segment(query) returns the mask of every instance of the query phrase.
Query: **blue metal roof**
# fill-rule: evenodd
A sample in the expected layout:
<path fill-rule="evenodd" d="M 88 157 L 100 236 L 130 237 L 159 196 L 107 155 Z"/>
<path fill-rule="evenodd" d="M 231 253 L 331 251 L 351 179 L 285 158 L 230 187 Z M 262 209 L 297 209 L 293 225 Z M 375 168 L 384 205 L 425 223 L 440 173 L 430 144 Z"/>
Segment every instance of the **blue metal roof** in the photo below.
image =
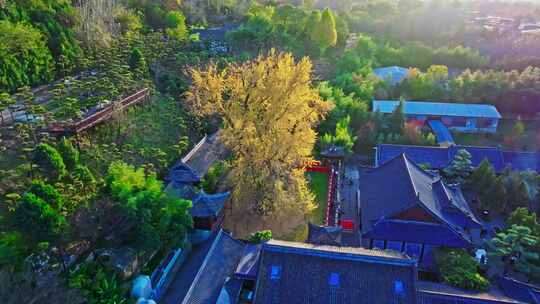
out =
<path fill-rule="evenodd" d="M 441 121 L 437 120 L 430 120 L 429 119 L 428 124 L 434 133 L 437 141 L 437 143 L 449 143 L 453 144 L 454 142 L 452 135 L 448 129 Z"/>
<path fill-rule="evenodd" d="M 481 104 L 444 103 L 428 101 L 406 101 L 404 105 L 404 113 L 407 115 L 426 115 L 446 116 L 465 117 L 492 118 L 499 119 L 502 117 L 493 105 Z M 398 106 L 400 102 L 399 100 L 373 100 L 373 112 L 389 113 L 393 113 Z"/>
<path fill-rule="evenodd" d="M 390 85 L 394 85 L 400 82 L 407 77 L 409 70 L 410 69 L 402 67 L 396 66 L 391 66 L 389 67 L 384 67 L 373 69 L 373 73 L 379 78 L 384 81 L 388 82 Z"/>

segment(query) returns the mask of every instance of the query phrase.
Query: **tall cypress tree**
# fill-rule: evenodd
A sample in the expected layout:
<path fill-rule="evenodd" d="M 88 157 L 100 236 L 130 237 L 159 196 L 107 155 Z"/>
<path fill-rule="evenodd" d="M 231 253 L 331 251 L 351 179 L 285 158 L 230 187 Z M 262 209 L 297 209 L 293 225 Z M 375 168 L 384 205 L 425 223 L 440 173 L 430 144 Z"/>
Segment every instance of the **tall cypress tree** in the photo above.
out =
<path fill-rule="evenodd" d="M 319 36 L 318 42 L 322 55 L 330 47 L 336 46 L 337 41 L 337 37 L 336 24 L 335 19 L 331 10 L 327 8 L 322 13 L 321 20 L 318 27 L 319 33 L 318 38 Z"/>

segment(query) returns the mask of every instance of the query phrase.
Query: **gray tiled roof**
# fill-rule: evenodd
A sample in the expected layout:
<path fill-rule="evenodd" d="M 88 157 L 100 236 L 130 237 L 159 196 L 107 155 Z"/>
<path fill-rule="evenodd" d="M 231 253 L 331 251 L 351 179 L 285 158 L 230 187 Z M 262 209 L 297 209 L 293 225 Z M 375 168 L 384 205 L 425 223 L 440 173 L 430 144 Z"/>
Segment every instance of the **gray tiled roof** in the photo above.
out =
<path fill-rule="evenodd" d="M 320 246 L 309 244 L 271 240 L 263 246 L 255 295 L 254 304 L 278 303 L 297 304 L 323 304 L 354 303 L 358 304 L 367 303 L 416 303 L 416 266 L 415 262 L 399 253 L 346 247 Z"/>
<path fill-rule="evenodd" d="M 458 187 L 445 185 L 439 176 L 426 172 L 408 158 L 405 154 L 401 154 L 383 165 L 367 173 L 361 178 L 360 191 L 362 214 L 362 233 L 367 233 L 373 229 L 374 225 L 384 219 L 388 219 L 414 206 L 420 207 L 436 219 L 441 225 L 466 243 L 470 242 L 463 230 L 467 228 L 477 228 L 482 227 L 472 213 Z M 441 238 L 436 235 L 432 235 L 433 238 Z"/>
<path fill-rule="evenodd" d="M 203 217 L 218 216 L 224 207 L 224 205 L 230 194 L 229 192 L 220 193 L 214 194 L 208 194 L 201 190 L 192 200 L 193 205 L 189 211 L 192 217 Z"/>
<path fill-rule="evenodd" d="M 235 271 L 235 277 L 243 279 L 251 280 L 255 280 L 257 275 L 260 257 L 260 254 L 262 245 L 258 244 L 259 245 L 249 244 L 246 245 L 241 259 L 238 264 L 238 265 Z"/>
<path fill-rule="evenodd" d="M 236 304 L 238 301 L 242 287 L 243 281 L 239 279 L 235 278 L 228 277 L 220 292 L 219 296 L 215 304 Z"/>
<path fill-rule="evenodd" d="M 362 231 L 368 231 L 374 223 L 382 217 L 386 217 L 406 210 L 418 204 L 420 199 L 427 199 L 432 196 L 430 187 L 435 180 L 434 176 L 422 170 L 411 161 L 403 154 L 397 157 L 381 166 L 362 176 L 360 184 L 360 191 L 362 214 Z"/>
<path fill-rule="evenodd" d="M 215 304 L 225 283 L 227 278 L 232 275 L 242 255 L 245 244 L 233 238 L 228 234 L 221 230 L 214 241 L 207 255 L 182 303 L 183 304 Z"/>
<path fill-rule="evenodd" d="M 466 291 L 466 290 L 456 288 L 443 284 L 424 281 L 418 281 L 418 303 L 421 304 L 519 304 L 526 303 L 505 296 L 501 291 L 494 289 L 487 292 Z"/>
<path fill-rule="evenodd" d="M 187 164 L 181 161 L 179 161 L 171 168 L 169 174 L 166 179 L 168 181 L 174 185 L 178 186 L 186 184 L 191 184 L 200 182 L 201 178 L 199 174 Z"/>
<path fill-rule="evenodd" d="M 341 246 L 342 244 L 341 240 L 342 236 L 342 227 L 327 227 L 319 226 L 309 223 L 308 226 L 308 237 L 306 241 L 308 243 L 322 245 Z"/>

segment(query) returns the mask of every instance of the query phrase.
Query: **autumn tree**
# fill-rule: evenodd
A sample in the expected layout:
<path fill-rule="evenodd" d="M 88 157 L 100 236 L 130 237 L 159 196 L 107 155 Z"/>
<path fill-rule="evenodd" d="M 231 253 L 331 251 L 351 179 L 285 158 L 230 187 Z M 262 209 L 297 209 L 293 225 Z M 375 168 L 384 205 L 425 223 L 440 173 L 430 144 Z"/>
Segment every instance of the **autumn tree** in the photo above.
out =
<path fill-rule="evenodd" d="M 223 137 L 225 145 L 232 151 L 236 158 L 229 178 L 234 186 L 233 200 L 240 208 L 251 211 L 258 215 L 271 215 L 277 217 L 294 212 L 308 213 L 313 207 L 313 195 L 309 192 L 303 171 L 304 164 L 312 159 L 311 153 L 316 139 L 315 126 L 330 109 L 330 104 L 320 99 L 317 90 L 312 87 L 311 78 L 312 64 L 306 57 L 296 62 L 290 53 L 278 53 L 273 49 L 266 57 L 262 55 L 251 61 L 240 64 L 231 63 L 222 71 L 213 63 L 204 69 L 192 69 L 190 72 L 194 82 L 187 93 L 187 99 L 193 111 L 202 115 L 219 114 L 223 120 Z"/>

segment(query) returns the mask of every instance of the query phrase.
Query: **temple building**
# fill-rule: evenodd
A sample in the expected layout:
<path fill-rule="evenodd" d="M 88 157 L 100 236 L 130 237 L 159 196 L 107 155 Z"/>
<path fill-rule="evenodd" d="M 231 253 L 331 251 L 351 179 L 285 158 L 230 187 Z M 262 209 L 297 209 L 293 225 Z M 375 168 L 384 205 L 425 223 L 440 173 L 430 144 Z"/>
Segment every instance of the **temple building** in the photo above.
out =
<path fill-rule="evenodd" d="M 360 214 L 362 243 L 364 247 L 369 248 L 389 249 L 404 253 L 418 260 L 421 268 L 429 270 L 433 265 L 433 250 L 439 246 L 459 248 L 469 248 L 473 246 L 473 240 L 479 238 L 482 226 L 472 213 L 459 187 L 455 185 L 447 185 L 438 175 L 424 170 L 408 158 L 405 154 L 401 154 L 378 168 L 370 169 L 363 172 L 360 177 Z"/>
<path fill-rule="evenodd" d="M 350 247 L 339 247 L 272 240 L 262 245 L 257 281 L 255 289 L 254 304 L 279 303 L 295 304 L 306 303 L 316 304 L 345 303 L 416 303 L 416 279 L 417 275 L 416 262 L 401 253 Z"/>
<path fill-rule="evenodd" d="M 458 151 L 463 149 L 471 154 L 472 167 L 477 167 L 484 159 L 488 160 L 493 167 L 496 173 L 501 173 L 506 167 L 512 170 L 523 171 L 530 170 L 540 172 L 540 154 L 536 152 L 510 151 L 504 150 L 498 147 L 482 147 L 454 145 L 447 147 L 415 146 L 411 145 L 379 144 L 375 151 L 375 167 L 380 166 L 392 160 L 399 155 L 404 154 L 410 159 L 418 164 L 426 165 L 430 168 L 435 169 L 444 169 L 449 165 Z"/>
<path fill-rule="evenodd" d="M 462 132 L 476 132 L 495 133 L 501 116 L 497 110 L 493 105 L 483 104 L 470 104 L 448 103 L 421 101 L 405 101 L 403 107 L 403 112 L 407 121 L 415 123 L 419 125 L 423 125 L 432 121 L 440 121 L 444 125 L 450 129 Z M 401 101 L 397 100 L 373 100 L 372 108 L 374 112 L 379 112 L 385 114 L 392 114 L 398 107 Z"/>
<path fill-rule="evenodd" d="M 193 218 L 195 230 L 211 231 L 215 231 L 219 229 L 224 219 L 224 207 L 230 195 L 230 192 L 211 194 L 205 193 L 204 190 L 198 190 L 201 179 L 197 172 L 188 165 L 183 162 L 179 162 L 172 167 L 168 176 L 166 179 L 169 183 L 165 190 L 169 194 L 176 197 L 192 201 L 192 207 L 189 211 Z"/>

